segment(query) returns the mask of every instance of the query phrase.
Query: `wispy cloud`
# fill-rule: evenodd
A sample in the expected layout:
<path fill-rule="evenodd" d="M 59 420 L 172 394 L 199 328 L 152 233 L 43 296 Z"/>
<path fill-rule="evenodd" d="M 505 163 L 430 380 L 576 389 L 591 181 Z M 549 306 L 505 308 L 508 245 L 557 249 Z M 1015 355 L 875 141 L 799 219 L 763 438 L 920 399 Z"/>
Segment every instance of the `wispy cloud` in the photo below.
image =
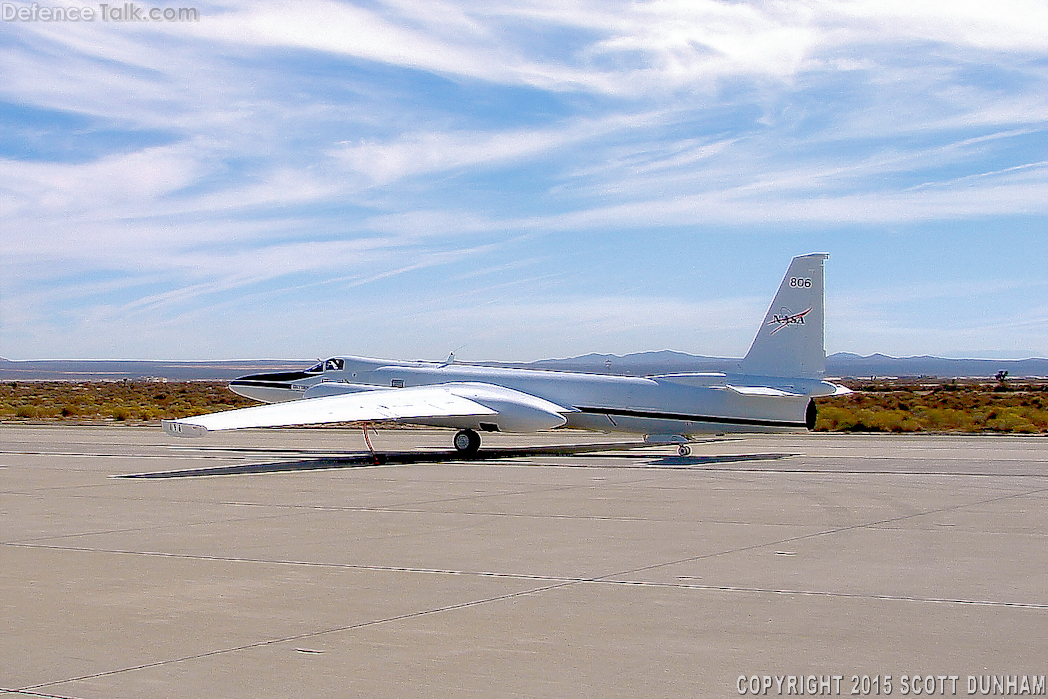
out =
<path fill-rule="evenodd" d="M 1000 269 L 978 266 L 990 286 L 1029 277 L 1046 260 L 1038 239 L 1048 218 L 1048 70 L 1048 10 L 1039 2 L 741 2 L 666 0 L 638 3 L 513 2 L 298 2 L 200 4 L 199 23 L 6 23 L 0 41 L 0 172 L 2 353 L 17 356 L 104 354 L 122 346 L 142 356 L 168 356 L 163 340 L 207 326 L 211 338 L 177 345 L 190 355 L 307 354 L 312 327 L 332 345 L 372 329 L 365 347 L 335 346 L 330 350 L 446 354 L 444 334 L 472 335 L 483 350 L 523 358 L 594 350 L 652 349 L 655 342 L 704 353 L 729 352 L 748 340 L 755 295 L 740 303 L 732 267 L 778 271 L 788 255 L 824 248 L 844 259 L 849 293 L 882 289 L 880 277 L 895 266 L 899 239 L 931 260 L 929 275 L 956 274 L 957 262 L 936 267 L 937 250 L 982 262 L 988 230 L 1019 257 Z M 863 311 L 868 332 L 839 336 L 849 350 L 892 351 L 886 344 L 946 346 L 935 317 L 950 316 L 965 301 L 949 294 L 928 294 L 924 316 L 884 305 Z M 1009 293 L 998 330 L 1008 342 L 1045 347 L 1038 305 Z M 318 298 L 335 298 L 352 320 L 312 309 Z M 411 339 L 390 318 L 407 318 L 416 329 Z M 981 349 L 997 330 L 971 336 Z M 960 330 L 949 347 L 965 346 Z M 873 256 L 879 269 L 856 262 Z"/>

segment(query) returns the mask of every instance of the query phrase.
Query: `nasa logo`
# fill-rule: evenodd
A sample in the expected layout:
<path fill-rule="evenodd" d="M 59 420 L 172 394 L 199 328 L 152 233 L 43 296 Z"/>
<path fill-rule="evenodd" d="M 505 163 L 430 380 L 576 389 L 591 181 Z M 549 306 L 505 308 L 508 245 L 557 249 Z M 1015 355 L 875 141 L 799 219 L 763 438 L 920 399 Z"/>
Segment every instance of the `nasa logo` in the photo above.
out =
<path fill-rule="evenodd" d="M 775 334 L 784 328 L 793 325 L 804 325 L 806 316 L 812 311 L 812 307 L 801 312 L 794 314 L 787 308 L 780 309 L 780 313 L 772 315 L 770 320 L 765 325 L 778 325 L 770 334 Z"/>

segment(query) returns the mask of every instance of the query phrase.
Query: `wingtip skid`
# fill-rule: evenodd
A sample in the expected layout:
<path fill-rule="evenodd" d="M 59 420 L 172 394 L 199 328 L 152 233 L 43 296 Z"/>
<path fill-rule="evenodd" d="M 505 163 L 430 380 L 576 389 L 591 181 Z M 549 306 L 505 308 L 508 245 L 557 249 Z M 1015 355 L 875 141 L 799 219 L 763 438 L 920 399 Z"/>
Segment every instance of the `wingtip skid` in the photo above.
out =
<path fill-rule="evenodd" d="M 188 423 L 178 420 L 163 420 L 162 423 L 165 432 L 170 435 L 180 437 L 200 437 L 207 433 L 208 429 L 202 426 Z"/>

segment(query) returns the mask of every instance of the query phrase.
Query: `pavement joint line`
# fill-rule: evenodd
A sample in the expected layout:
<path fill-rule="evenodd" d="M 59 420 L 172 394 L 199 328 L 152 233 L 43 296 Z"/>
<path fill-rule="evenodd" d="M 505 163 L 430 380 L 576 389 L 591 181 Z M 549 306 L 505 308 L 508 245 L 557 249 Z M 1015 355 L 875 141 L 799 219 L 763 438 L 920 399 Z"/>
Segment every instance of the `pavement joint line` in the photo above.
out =
<path fill-rule="evenodd" d="M 593 487 L 592 483 L 543 489 L 509 491 L 504 493 L 476 494 L 469 496 L 391 505 L 380 507 L 285 504 L 267 505 L 248 503 L 217 503 L 221 505 L 249 506 L 288 509 L 292 511 L 251 517 L 236 517 L 188 523 L 187 527 L 221 523 L 254 521 L 294 516 L 297 511 L 373 512 L 414 514 L 448 514 L 499 517 L 517 517 L 521 518 L 635 522 L 658 521 L 651 518 L 574 515 L 559 515 L 481 511 L 437 511 L 425 509 L 415 509 L 419 505 L 475 500 L 501 496 L 527 495 L 544 492 L 554 492 Z M 1033 495 L 1048 491 L 1047 487 L 963 505 L 956 505 L 945 508 L 841 528 L 828 530 L 803 537 L 828 535 L 858 528 L 874 528 L 911 518 L 977 504 L 983 504 L 1003 499 Z M 106 534 L 158 530 L 171 525 L 159 524 L 151 527 L 134 527 L 71 533 L 37 538 L 13 540 L 0 543 L 14 545 L 43 541 Z M 699 558 L 738 552 L 734 550 L 713 554 L 705 554 Z M 686 559 L 661 565 L 670 565 L 697 559 Z M 710 523 L 731 524 L 735 522 L 710 521 Z M 104 498 L 100 496 L 90 495 L 77 497 Z M 787 543 L 796 539 L 786 539 L 778 543 Z M 96 487 L 92 486 L 72 486 L 73 488 Z M 182 501 L 193 503 L 198 501 Z"/>
<path fill-rule="evenodd" d="M 208 561 L 322 568 L 384 572 L 400 572 L 426 574 L 453 575 L 564 582 L 588 582 L 591 578 L 515 573 L 506 573 L 398 566 L 343 563 L 248 558 L 227 556 L 214 556 L 151 551 L 136 551 L 82 547 L 13 543 L 8 545 L 23 548 L 75 551 L 90 553 L 101 553 Z"/>
<path fill-rule="evenodd" d="M 897 453 L 890 455 L 868 455 L 866 454 L 851 456 L 847 454 L 822 454 L 814 453 L 812 454 L 806 454 L 807 457 L 815 459 L 861 458 L 864 460 L 899 460 L 903 458 Z M 934 455 L 936 456 L 922 458 L 921 461 L 968 461 L 963 456 L 956 456 Z M 1003 461 L 1007 462 L 1012 461 L 1026 462 L 1031 460 L 1024 457 L 1010 457 L 1006 458 L 998 457 L 994 461 Z M 1048 460 L 1038 459 L 1037 463 L 1044 463 Z"/>
<path fill-rule="evenodd" d="M 577 584 L 574 580 L 522 591 L 428 609 L 326 629 L 259 641 L 228 648 L 214 650 L 201 653 L 142 664 L 70 678 L 31 685 L 15 691 L 22 691 L 64 684 L 183 662 L 306 639 L 312 639 L 324 635 L 349 631 L 472 607 L 529 595 L 565 586 Z"/>
<path fill-rule="evenodd" d="M 0 692 L 30 697 L 36 697 L 44 699 L 81 699 L 70 695 L 62 695 L 47 693 L 37 692 L 26 689 L 15 689 L 0 687 Z"/>
<path fill-rule="evenodd" d="M 184 523 L 180 523 L 179 527 L 190 527 L 241 522 L 250 522 L 287 517 L 294 517 L 307 512 L 345 512 L 407 514 L 441 514 L 486 517 L 505 517 L 509 518 L 593 521 L 638 522 L 665 521 L 653 518 L 573 515 L 538 514 L 478 511 L 428 510 L 424 509 L 351 507 L 305 506 L 288 505 L 291 511 L 259 516 L 239 517 Z M 130 527 L 100 530 L 83 531 L 23 539 L 16 539 L 0 543 L 15 545 L 47 541 L 109 534 L 163 530 L 172 527 L 170 523 L 145 527 Z M 736 522 L 724 521 L 702 520 L 712 524 L 745 524 Z M 222 503 L 242 506 L 251 505 L 244 503 Z M 254 505 L 258 507 L 283 507 L 279 506 Z"/>
<path fill-rule="evenodd" d="M 170 528 L 172 524 L 168 523 L 145 527 L 130 527 L 102 530 L 86 531 L 2 542 L 3 544 L 18 545 L 24 543 L 89 536 L 95 536 L 109 534 L 135 532 L 144 532 Z M 200 526 L 241 522 L 249 522 L 286 517 L 293 517 L 298 513 L 292 512 L 281 512 L 273 514 L 250 517 L 237 517 L 185 523 L 179 523 L 178 527 L 187 528 Z"/>
<path fill-rule="evenodd" d="M 341 512 L 339 511 L 384 513 L 395 514 L 440 514 L 474 516 L 500 517 L 531 519 L 568 520 L 599 521 L 640 522 L 657 521 L 668 521 L 655 518 L 620 516 L 582 515 L 570 515 L 546 513 L 509 512 L 497 511 L 471 511 L 419 509 L 398 506 L 394 507 L 363 507 L 347 508 L 328 506 L 317 506 L 313 508 L 300 506 L 308 510 Z"/>
<path fill-rule="evenodd" d="M 218 504 L 237 506 L 277 508 L 287 508 L 293 511 L 255 517 L 241 517 L 186 523 L 179 525 L 189 527 L 236 522 L 245 522 L 296 516 L 303 512 L 345 512 L 407 514 L 442 514 L 487 517 L 504 517 L 508 518 L 639 523 L 644 522 L 665 522 L 670 520 L 648 517 L 544 514 L 489 511 L 466 511 L 376 507 L 344 507 L 317 505 L 268 505 L 253 503 L 231 502 Z M 0 541 L 0 545 L 31 545 L 36 542 L 120 533 L 153 531 L 168 528 L 172 525 L 168 523 L 145 527 L 130 527 L 102 530 L 95 530 L 5 541 Z M 711 519 L 692 521 L 698 524 L 710 524 L 746 526 L 749 522 Z M 769 527 L 788 526 L 798 526 L 790 523 L 774 522 L 761 525 Z M 72 550 L 95 550 L 84 547 Z"/>
<path fill-rule="evenodd" d="M 1048 478 L 1048 471 L 1025 473 L 960 472 L 940 470 L 932 471 L 908 469 L 904 470 L 815 468 L 782 468 L 741 465 L 729 466 L 717 465 L 725 463 L 746 463 L 754 461 L 782 461 L 799 457 L 797 453 L 775 453 L 771 454 L 739 454 L 692 457 L 661 456 L 657 458 L 686 461 L 687 459 L 706 458 L 710 460 L 685 463 L 618 465 L 578 463 L 536 464 L 509 464 L 521 468 L 551 468 L 638 471 L 684 471 L 730 473 L 871 475 L 900 475 L 965 477 L 972 476 L 1013 478 L 1017 477 Z M 216 467 L 157 472 L 157 475 L 176 474 L 180 477 L 202 477 L 226 475 L 265 475 L 264 467 L 282 465 L 282 460 L 230 467 L 259 466 L 260 473 L 211 473 Z M 292 469 L 273 470 L 274 473 L 291 473 L 299 471 L 326 471 L 353 468 L 375 468 L 374 464 L 339 463 L 335 463 Z M 458 462 L 481 467 L 506 467 L 513 459 L 507 457 L 500 459 L 483 459 L 474 461 Z M 110 478 L 144 477 L 154 474 L 146 472 L 135 474 L 113 474 Z M 615 458 L 656 458 L 650 454 L 630 456 L 615 454 Z M 1032 462 L 1028 460 L 1003 460 L 1009 463 L 1013 461 L 1028 464 L 1048 464 L 1048 460 Z M 380 466 L 389 468 L 416 464 L 388 463 Z M 596 458 L 588 455 L 574 455 L 574 458 Z M 842 457 L 819 457 L 838 459 Z M 883 457 L 883 461 L 894 460 Z M 857 457 L 845 457 L 850 460 Z M 202 473 L 194 474 L 198 469 Z"/>
<path fill-rule="evenodd" d="M 132 459 L 171 459 L 171 454 L 122 454 L 55 452 L 27 451 L 6 451 L 0 451 L 0 454 L 24 456 L 44 456 L 88 458 L 109 458 Z M 230 458 L 217 455 L 202 455 L 194 458 L 205 459 L 211 459 Z"/>
<path fill-rule="evenodd" d="M 1015 493 L 987 499 L 953 505 L 876 521 L 828 529 L 810 534 L 794 536 L 782 540 L 751 545 L 715 553 L 705 554 L 624 571 L 599 578 L 623 577 L 674 565 L 773 546 L 842 533 L 855 530 L 869 528 L 873 529 L 889 523 L 898 522 L 913 518 L 996 502 L 1048 492 L 1048 487 L 1020 493 Z"/>
<path fill-rule="evenodd" d="M 471 515 L 477 516 L 606 521 L 627 521 L 631 522 L 660 521 L 650 518 L 585 515 L 559 515 L 489 511 L 440 511 L 418 508 L 419 505 L 438 504 L 445 502 L 457 502 L 504 496 L 529 495 L 541 492 L 555 492 L 583 488 L 593 488 L 592 483 L 546 489 L 509 491 L 504 493 L 477 494 L 462 497 L 391 505 L 379 507 L 285 504 L 268 505 L 238 502 L 223 502 L 218 505 L 249 506 L 285 509 L 290 511 L 252 517 L 238 517 L 217 519 L 190 523 L 186 526 L 195 526 L 244 521 L 253 521 L 294 516 L 296 511 L 375 512 L 410 514 L 414 513 Z M 11 544 L 105 534 L 164 529 L 169 524 L 159 524 L 151 527 L 132 527 L 62 534 L 53 536 L 14 540 L 0 543 Z M 823 533 L 828 534 L 859 527 L 873 528 L 912 517 L 944 511 L 934 510 L 927 513 L 921 513 L 864 524 L 852 525 L 844 529 L 828 530 Z M 1017 493 L 971 504 L 982 504 L 1004 498 L 1032 495 L 1047 491 L 1048 489 L 1037 489 L 1032 491 Z M 99 495 L 78 496 L 79 497 L 106 499 Z M 956 505 L 946 509 L 954 509 L 966 505 Z M 95 486 L 72 486 L 76 489 Z M 733 522 L 710 522 L 724 524 Z M 22 493 L 29 497 L 33 493 Z M 199 501 L 181 501 L 195 503 Z"/>
<path fill-rule="evenodd" d="M 518 459 L 525 458 L 539 459 L 565 456 L 541 451 L 521 456 L 519 448 L 503 452 L 499 451 L 481 452 L 481 456 L 464 459 L 444 451 L 379 453 L 382 463 L 374 464 L 369 454 L 354 453 L 340 456 L 283 461 L 279 460 L 245 464 L 244 460 L 226 466 L 206 467 L 126 474 L 113 474 L 111 478 L 154 479 L 235 475 L 257 475 L 273 472 L 278 473 L 402 466 L 415 466 L 428 463 L 454 464 L 471 467 L 482 465 L 489 467 L 533 467 L 537 468 L 564 467 L 605 469 L 614 468 L 650 470 L 681 469 L 698 469 L 707 464 L 740 461 L 787 459 L 798 455 L 791 453 L 770 453 L 676 457 L 661 454 L 609 455 L 602 451 L 601 458 L 658 459 L 662 462 L 613 466 L 605 463 L 599 464 L 576 463 L 572 464 L 522 464 Z M 584 459 L 592 454 L 576 452 L 569 455 Z"/>
<path fill-rule="evenodd" d="M 505 497 L 525 495 L 546 494 L 590 488 L 594 486 L 590 483 L 585 484 L 539 487 L 531 489 L 519 489 L 497 493 L 487 493 L 456 497 L 398 503 L 384 506 L 385 509 L 416 507 L 446 503 L 485 499 L 495 497 Z"/>
<path fill-rule="evenodd" d="M 561 515 L 557 516 L 521 513 L 487 512 L 459 512 L 422 509 L 414 509 L 421 505 L 476 500 L 492 497 L 526 495 L 564 491 L 582 488 L 594 488 L 593 483 L 527 490 L 518 490 L 501 493 L 474 494 L 470 496 L 398 504 L 380 507 L 307 505 L 295 504 L 262 505 L 250 503 L 216 503 L 220 505 L 252 506 L 283 509 L 288 511 L 259 516 L 226 518 L 189 523 L 186 527 L 243 521 L 253 521 L 294 516 L 302 511 L 366 512 L 452 514 L 499 517 L 508 516 L 537 518 L 586 519 L 604 521 L 649 521 L 641 518 L 588 516 L 582 515 Z M 151 527 L 133 527 L 83 532 L 2 542 L 11 544 L 114 533 L 157 530 L 171 525 L 159 524 Z M 78 498 L 111 499 L 103 495 L 79 495 Z M 182 500 L 181 502 L 195 504 L 208 501 Z M 98 487 L 92 484 L 71 487 L 75 488 Z M 23 494 L 32 497 L 32 492 Z"/>
<path fill-rule="evenodd" d="M 753 593 L 864 599 L 943 604 L 953 604 L 1048 610 L 1048 603 L 1020 602 L 950 598 L 923 597 L 908 595 L 896 595 L 869 593 L 856 593 L 810 590 L 785 589 L 695 584 L 696 583 L 663 583 L 651 581 L 632 581 L 594 580 L 595 583 L 626 584 L 630 585 L 732 592 L 749 592 Z"/>
<path fill-rule="evenodd" d="M 744 473 L 791 474 L 865 475 L 879 475 L 886 476 L 899 475 L 922 476 L 951 476 L 964 477 L 971 476 L 1048 478 L 1048 473 L 1012 474 L 988 473 L 965 473 L 945 471 L 924 471 L 860 470 L 852 469 L 848 470 L 825 468 L 820 469 L 804 468 L 767 468 L 710 466 L 699 464 L 688 466 L 605 466 L 562 464 L 553 465 L 539 464 L 529 468 L 581 468 L 619 470 L 629 469 L 655 471 L 669 470 L 703 472 Z"/>
<path fill-rule="evenodd" d="M 229 458 L 228 453 L 241 453 L 246 455 L 262 453 L 272 454 L 274 458 L 285 455 L 294 456 L 325 456 L 348 459 L 369 459 L 370 452 L 357 450 L 351 451 L 341 451 L 283 448 L 225 447 L 215 445 L 186 446 L 154 444 L 150 445 L 135 445 L 140 450 L 144 448 L 160 448 L 166 452 L 161 454 L 117 454 L 105 452 L 77 452 L 9 449 L 0 450 L 0 454 L 31 456 L 53 456 L 107 458 L 172 458 L 170 451 L 184 452 L 173 456 L 179 458 Z M 554 456 L 564 455 L 552 450 L 566 450 L 570 453 L 579 455 L 629 451 L 646 450 L 663 446 L 638 442 L 602 442 L 582 444 L 552 445 L 540 447 L 494 447 L 486 452 L 481 452 L 486 458 L 471 458 L 464 461 L 488 460 L 513 457 L 517 451 L 523 449 L 527 451 L 536 450 L 538 454 Z M 432 456 L 448 453 L 451 461 L 463 461 L 445 449 L 434 447 L 421 447 L 410 452 L 423 456 Z M 500 452 L 508 452 L 502 457 Z M 87 443 L 88 447 L 97 445 Z"/>
<path fill-rule="evenodd" d="M 624 516 L 514 512 L 481 510 L 454 510 L 421 508 L 416 505 L 438 504 L 442 501 L 376 506 L 363 506 L 283 503 L 273 504 L 234 501 L 186 500 L 168 500 L 168 504 L 175 503 L 197 505 L 203 504 L 221 506 L 265 508 L 288 511 L 267 515 L 215 519 L 190 523 L 185 526 L 241 521 L 253 521 L 263 519 L 294 516 L 298 514 L 313 512 L 346 512 L 404 514 L 443 514 L 525 518 L 638 522 L 649 521 L 665 521 L 657 518 Z M 159 524 L 148 527 L 131 527 L 115 529 L 69 533 L 43 538 L 60 538 L 108 533 L 155 530 L 166 527 L 171 524 Z M 139 501 L 143 498 L 110 498 L 94 495 L 74 496 L 78 499 L 118 500 Z M 0 491 L 4 494 L 33 497 L 36 492 Z M 727 520 L 700 520 L 715 523 L 743 523 Z M 531 492 L 515 492 L 507 495 L 527 495 Z"/>
<path fill-rule="evenodd" d="M 537 591 L 578 584 L 589 584 L 668 588 L 673 589 L 846 598 L 929 603 L 986 606 L 1048 610 L 1048 603 L 927 597 L 870 593 L 857 593 L 779 588 L 769 588 L 691 583 L 676 583 L 623 579 L 616 579 L 635 573 L 684 562 L 761 548 L 783 542 L 773 542 L 695 557 L 681 561 L 663 563 L 637 569 L 624 573 L 582 577 L 484 571 L 476 571 L 402 566 L 281 560 L 139 551 L 25 544 L 9 544 L 23 548 L 48 549 L 208 561 L 301 567 L 327 568 L 334 570 L 358 570 L 367 571 L 542 581 L 560 583 Z M 796 537 L 782 541 L 794 541 L 808 537 Z"/>

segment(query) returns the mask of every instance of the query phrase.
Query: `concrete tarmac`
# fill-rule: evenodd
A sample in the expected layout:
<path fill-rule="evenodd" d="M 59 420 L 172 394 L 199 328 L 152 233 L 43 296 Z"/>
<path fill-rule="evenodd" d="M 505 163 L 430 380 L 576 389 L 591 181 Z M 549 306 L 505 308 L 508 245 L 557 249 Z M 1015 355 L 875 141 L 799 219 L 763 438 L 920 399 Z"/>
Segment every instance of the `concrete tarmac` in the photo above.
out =
<path fill-rule="evenodd" d="M 947 694 L 967 695 L 968 676 L 1043 677 L 1048 671 L 1048 437 L 1036 436 L 773 435 L 703 443 L 684 459 L 671 447 L 590 451 L 583 446 L 619 438 L 561 431 L 530 436 L 486 435 L 484 458 L 460 462 L 447 453 L 450 430 L 383 430 L 373 440 L 378 451 L 393 456 L 378 466 L 364 454 L 360 432 L 338 429 L 247 431 L 177 441 L 156 428 L 3 425 L 0 430 L 0 697 L 738 697 L 769 680 L 768 695 L 816 691 L 831 695 L 914 695 L 913 676 L 920 675 L 921 694 Z M 536 445 L 575 446 L 559 450 L 530 449 Z"/>

